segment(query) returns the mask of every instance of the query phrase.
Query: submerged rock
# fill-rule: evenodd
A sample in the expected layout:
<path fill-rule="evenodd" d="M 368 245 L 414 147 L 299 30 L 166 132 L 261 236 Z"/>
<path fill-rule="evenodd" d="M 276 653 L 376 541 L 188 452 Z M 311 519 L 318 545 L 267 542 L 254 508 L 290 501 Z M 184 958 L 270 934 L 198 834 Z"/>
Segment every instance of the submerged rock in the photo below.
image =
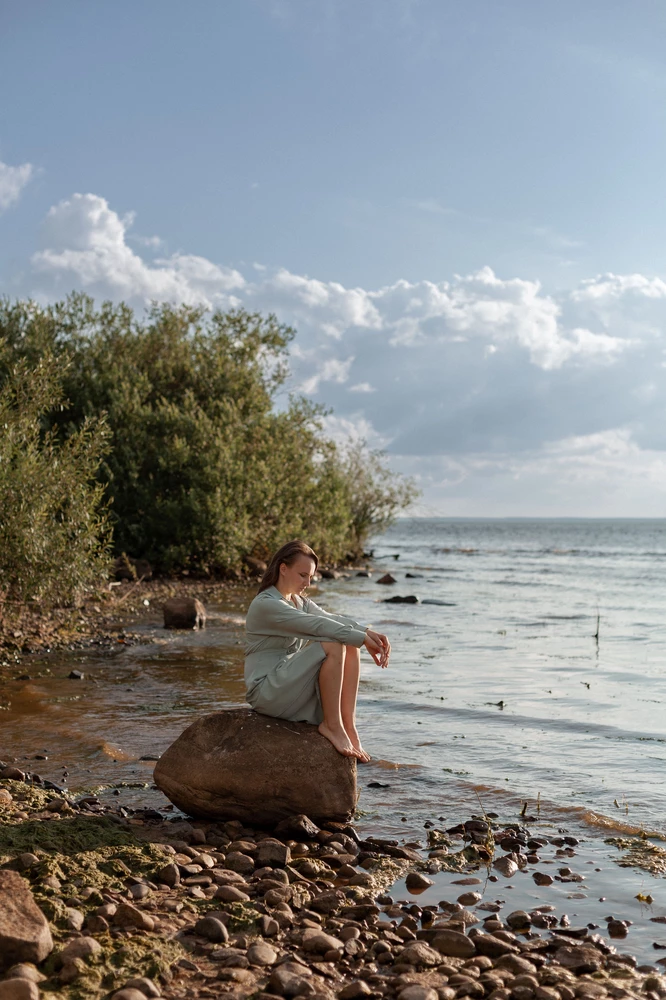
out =
<path fill-rule="evenodd" d="M 177 807 L 194 816 L 213 819 L 236 819 L 257 825 L 271 825 L 303 813 L 316 822 L 331 820 L 346 822 L 351 818 L 356 804 L 356 761 L 339 754 L 314 726 L 303 723 L 287 722 L 240 709 L 213 713 L 194 722 L 161 757 L 154 771 L 155 783 Z"/>
<path fill-rule="evenodd" d="M 163 606 L 164 622 L 164 628 L 183 629 L 204 629 L 206 621 L 206 613 L 204 605 L 197 599 L 189 597 L 175 597 L 167 600 Z"/>
<path fill-rule="evenodd" d="M 27 962 L 37 964 L 44 960 L 53 949 L 53 942 L 47 920 L 37 905 L 27 882 L 14 871 L 0 871 L 0 970 L 8 968 L 16 963 Z"/>

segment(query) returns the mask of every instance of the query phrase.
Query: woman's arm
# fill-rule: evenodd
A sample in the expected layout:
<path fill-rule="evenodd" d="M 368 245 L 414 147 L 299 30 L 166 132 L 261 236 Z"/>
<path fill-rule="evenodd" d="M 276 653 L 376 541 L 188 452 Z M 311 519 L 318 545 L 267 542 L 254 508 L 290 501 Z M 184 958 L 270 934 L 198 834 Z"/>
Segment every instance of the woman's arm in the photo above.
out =
<path fill-rule="evenodd" d="M 343 623 L 324 613 L 310 613 L 298 609 L 271 597 L 262 600 L 261 597 L 252 602 L 247 616 L 246 627 L 248 632 L 264 635 L 277 635 L 309 639 L 334 641 L 346 645 L 360 647 L 364 644 L 366 637 L 364 627 L 355 623 Z"/>
<path fill-rule="evenodd" d="M 304 610 L 309 613 L 328 618 L 364 631 L 366 630 L 367 626 L 358 622 L 349 616 L 339 614 L 335 614 L 328 612 L 320 607 L 310 598 L 305 597 L 303 601 Z"/>

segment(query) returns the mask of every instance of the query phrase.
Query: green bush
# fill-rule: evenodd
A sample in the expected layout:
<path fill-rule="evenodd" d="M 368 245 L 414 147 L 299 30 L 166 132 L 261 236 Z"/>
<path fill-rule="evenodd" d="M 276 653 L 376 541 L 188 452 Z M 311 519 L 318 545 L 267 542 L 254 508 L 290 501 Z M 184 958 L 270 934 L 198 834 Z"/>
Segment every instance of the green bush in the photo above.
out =
<path fill-rule="evenodd" d="M 159 572 L 186 568 L 213 573 L 239 568 L 245 555 L 264 557 L 290 537 L 304 536 L 326 560 L 337 561 L 362 550 L 368 532 L 384 526 L 413 498 L 413 490 L 391 475 L 377 454 L 341 451 L 322 434 L 322 410 L 299 397 L 285 397 L 289 345 L 294 332 L 273 317 L 237 310 L 210 313 L 190 307 L 156 306 L 140 321 L 128 306 L 105 303 L 98 311 L 89 297 L 75 295 L 44 310 L 29 302 L 0 303 L 0 335 L 14 355 L 35 365 L 51 353 L 63 360 L 63 391 L 70 404 L 66 410 L 51 408 L 48 423 L 64 443 L 81 433 L 87 421 L 103 416 L 111 434 L 111 446 L 97 472 L 110 505 L 115 550 L 148 559 Z"/>
<path fill-rule="evenodd" d="M 61 604 L 74 602 L 85 587 L 97 581 L 108 564 L 107 540 L 108 534 L 102 487 L 95 479 L 106 443 L 107 432 L 103 422 L 87 420 L 63 442 L 58 442 L 55 431 L 42 431 L 44 417 L 62 407 L 62 363 L 47 353 L 37 365 L 31 365 L 24 359 L 6 369 L 0 388 L 0 577 L 4 599 L 19 603 L 37 599 L 45 604 Z"/>

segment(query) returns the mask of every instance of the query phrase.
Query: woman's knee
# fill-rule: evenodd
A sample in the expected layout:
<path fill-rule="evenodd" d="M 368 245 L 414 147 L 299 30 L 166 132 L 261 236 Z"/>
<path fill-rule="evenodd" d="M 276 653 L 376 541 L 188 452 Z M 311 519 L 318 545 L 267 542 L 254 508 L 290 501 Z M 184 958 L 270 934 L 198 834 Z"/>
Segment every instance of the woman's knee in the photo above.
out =
<path fill-rule="evenodd" d="M 344 662 L 346 647 L 345 647 L 339 643 L 333 642 L 322 642 L 321 645 L 323 650 L 328 658 L 338 661 Z"/>

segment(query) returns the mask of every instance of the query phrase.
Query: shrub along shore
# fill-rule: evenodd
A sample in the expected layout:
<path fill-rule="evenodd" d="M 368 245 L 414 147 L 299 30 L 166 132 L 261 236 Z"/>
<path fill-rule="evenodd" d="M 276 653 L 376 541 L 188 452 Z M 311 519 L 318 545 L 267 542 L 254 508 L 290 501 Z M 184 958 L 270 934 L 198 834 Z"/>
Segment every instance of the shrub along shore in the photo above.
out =
<path fill-rule="evenodd" d="M 209 312 L 187 306 L 157 306 L 141 317 L 126 305 L 103 304 L 98 309 L 90 298 L 75 293 L 63 301 L 44 308 L 30 301 L 0 300 L 0 635 L 5 643 L 50 609 L 59 625 L 45 628 L 50 635 L 70 626 L 66 610 L 96 598 L 118 555 L 148 561 L 156 575 L 169 578 L 185 572 L 202 579 L 237 579 L 251 559 L 264 559 L 290 537 L 305 537 L 327 564 L 336 565 L 360 557 L 370 534 L 385 529 L 418 495 L 413 483 L 391 472 L 383 455 L 354 440 L 339 445 L 325 434 L 324 411 L 297 393 L 290 393 L 289 344 L 295 332 L 275 318 L 241 310 Z"/>

